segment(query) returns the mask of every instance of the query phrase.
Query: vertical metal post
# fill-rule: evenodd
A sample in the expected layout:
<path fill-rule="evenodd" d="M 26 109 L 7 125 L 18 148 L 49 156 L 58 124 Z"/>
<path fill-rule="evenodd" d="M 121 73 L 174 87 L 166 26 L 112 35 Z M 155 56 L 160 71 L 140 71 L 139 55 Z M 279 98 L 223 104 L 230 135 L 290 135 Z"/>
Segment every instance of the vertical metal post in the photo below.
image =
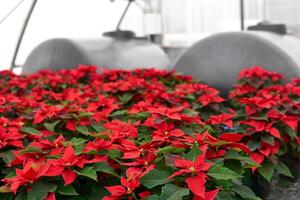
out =
<path fill-rule="evenodd" d="M 240 0 L 240 17 L 241 29 L 242 31 L 246 28 L 244 26 L 245 15 L 244 10 L 245 12 L 244 5 L 244 0 Z"/>
<path fill-rule="evenodd" d="M 32 4 L 28 12 L 23 24 L 18 40 L 16 46 L 13 56 L 11 64 L 11 66 L 10 70 L 13 70 L 16 66 L 16 64 L 15 64 L 19 49 L 20 49 L 20 46 L 22 42 L 26 29 L 32 14 L 38 0 L 33 0 Z"/>
<path fill-rule="evenodd" d="M 120 29 L 120 27 L 124 19 L 125 15 L 126 15 L 131 4 L 134 0 L 129 0 L 129 1 L 125 9 L 122 14 L 120 19 L 117 25 L 116 30 L 119 31 Z"/>
<path fill-rule="evenodd" d="M 263 6 L 262 4 L 263 8 L 263 17 L 262 21 L 268 21 L 268 4 L 267 0 L 263 0 L 262 2 Z"/>

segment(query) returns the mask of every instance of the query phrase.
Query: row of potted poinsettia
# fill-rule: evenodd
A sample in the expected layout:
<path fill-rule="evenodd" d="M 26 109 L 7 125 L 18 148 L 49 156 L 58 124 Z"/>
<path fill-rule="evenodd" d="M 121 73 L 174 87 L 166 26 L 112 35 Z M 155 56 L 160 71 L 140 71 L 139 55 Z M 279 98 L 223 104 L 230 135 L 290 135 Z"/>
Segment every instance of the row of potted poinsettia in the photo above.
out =
<path fill-rule="evenodd" d="M 62 70 L 58 72 L 44 71 L 31 75 L 18 76 L 6 71 L 0 72 L 0 165 L 1 175 L 0 199 L 33 200 L 73 199 L 88 200 L 116 200 L 120 199 L 171 200 L 191 199 L 200 200 L 260 199 L 264 195 L 257 186 L 271 180 L 275 172 L 292 178 L 287 157 L 296 160 L 300 149 L 300 139 L 298 135 L 298 123 L 300 115 L 300 80 L 295 80 L 287 84 L 282 82 L 282 75 L 256 67 L 250 68 L 241 72 L 236 87 L 226 99 L 219 96 L 219 91 L 200 82 L 195 82 L 191 77 L 179 75 L 173 72 L 150 69 L 128 71 L 122 70 L 102 70 L 99 74 L 94 67 L 80 66 L 76 69 Z"/>

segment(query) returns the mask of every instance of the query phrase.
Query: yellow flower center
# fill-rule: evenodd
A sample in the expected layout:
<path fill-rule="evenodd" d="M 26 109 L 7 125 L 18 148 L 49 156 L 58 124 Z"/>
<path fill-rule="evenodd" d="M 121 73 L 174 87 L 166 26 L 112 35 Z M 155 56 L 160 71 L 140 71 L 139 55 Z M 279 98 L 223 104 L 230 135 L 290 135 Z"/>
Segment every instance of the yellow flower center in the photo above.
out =
<path fill-rule="evenodd" d="M 132 189 L 131 188 L 127 188 L 127 194 L 131 194 L 132 193 Z"/>
<path fill-rule="evenodd" d="M 195 167 L 191 167 L 190 166 L 189 171 L 194 172 L 196 171 Z"/>

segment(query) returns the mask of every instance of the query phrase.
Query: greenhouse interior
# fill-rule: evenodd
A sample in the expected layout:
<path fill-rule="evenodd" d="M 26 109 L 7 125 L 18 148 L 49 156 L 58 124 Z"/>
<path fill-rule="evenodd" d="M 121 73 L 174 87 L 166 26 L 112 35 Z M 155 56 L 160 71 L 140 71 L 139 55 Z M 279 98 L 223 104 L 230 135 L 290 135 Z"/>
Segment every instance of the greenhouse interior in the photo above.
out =
<path fill-rule="evenodd" d="M 300 0 L 76 0 L 0 0 L 0 200 L 214 200 L 300 200 Z"/>

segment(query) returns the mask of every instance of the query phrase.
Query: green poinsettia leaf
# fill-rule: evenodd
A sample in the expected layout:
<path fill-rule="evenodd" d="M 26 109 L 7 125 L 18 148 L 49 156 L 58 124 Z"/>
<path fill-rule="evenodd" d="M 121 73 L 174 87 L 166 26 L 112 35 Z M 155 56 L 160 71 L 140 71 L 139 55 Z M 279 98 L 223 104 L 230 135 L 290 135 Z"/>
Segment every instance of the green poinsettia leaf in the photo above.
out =
<path fill-rule="evenodd" d="M 191 93 L 185 96 L 185 98 L 189 100 L 196 100 L 196 97 L 192 94 Z"/>
<path fill-rule="evenodd" d="M 232 190 L 243 198 L 245 199 L 252 200 L 261 200 L 260 198 L 255 195 L 255 194 L 250 188 L 243 185 L 234 184 L 232 188 Z"/>
<path fill-rule="evenodd" d="M 87 177 L 96 181 L 98 181 L 97 178 L 97 173 L 95 169 L 93 167 L 89 166 L 87 167 L 86 167 L 79 171 L 76 171 L 76 172 L 78 175 Z"/>
<path fill-rule="evenodd" d="M 294 130 L 290 127 L 286 125 L 283 131 L 288 134 L 289 137 L 293 139 L 297 137 L 297 131 Z"/>
<path fill-rule="evenodd" d="M 290 170 L 286 164 L 284 162 L 280 161 L 276 164 L 278 165 L 275 165 L 275 168 L 278 173 L 286 176 L 289 177 L 293 178 L 293 176 Z"/>
<path fill-rule="evenodd" d="M 106 129 L 101 125 L 96 123 L 92 123 L 91 126 L 97 133 L 104 132 Z"/>
<path fill-rule="evenodd" d="M 148 188 L 150 189 L 156 187 L 156 186 L 165 184 L 168 180 L 166 179 L 171 175 L 167 172 L 158 170 L 159 169 L 154 169 L 152 170 L 141 178 L 140 180 L 142 184 L 143 185 Z"/>
<path fill-rule="evenodd" d="M 232 195 L 231 192 L 227 191 L 220 191 L 219 193 L 218 191 L 217 198 L 216 196 L 215 200 L 235 200 Z"/>
<path fill-rule="evenodd" d="M 140 120 L 146 119 L 152 115 L 148 112 L 140 112 L 135 114 L 134 113 L 134 118 Z"/>
<path fill-rule="evenodd" d="M 0 199 L 3 200 L 17 200 L 17 199 L 13 197 L 15 196 L 11 193 L 1 193 L 0 195 Z"/>
<path fill-rule="evenodd" d="M 148 200 L 158 200 L 161 198 L 156 194 L 154 195 L 149 196 L 145 199 Z"/>
<path fill-rule="evenodd" d="M 5 163 L 8 164 L 12 161 L 13 161 L 14 158 L 15 160 L 15 156 L 13 152 L 11 151 L 7 151 L 0 153 L 0 156 Z"/>
<path fill-rule="evenodd" d="M 183 155 L 184 158 L 188 160 L 195 161 L 200 154 L 202 154 L 202 152 L 199 148 L 197 143 L 194 143 L 191 150 L 187 153 Z"/>
<path fill-rule="evenodd" d="M 246 163 L 251 166 L 256 166 L 257 164 L 251 159 L 247 156 L 242 155 L 238 152 L 234 150 L 228 150 L 225 155 L 225 159 L 228 160 L 237 160 L 242 161 Z"/>
<path fill-rule="evenodd" d="M 110 114 L 109 116 L 112 117 L 122 116 L 123 115 L 128 114 L 128 110 L 119 110 L 117 111 L 116 111 Z"/>
<path fill-rule="evenodd" d="M 59 184 L 58 193 L 59 193 L 63 195 L 74 196 L 79 195 L 76 191 L 72 185 L 69 185 L 65 186 L 61 184 L 60 186 Z"/>
<path fill-rule="evenodd" d="M 191 117 L 197 116 L 198 114 L 198 112 L 192 109 L 185 108 L 182 112 L 182 113 L 187 115 Z"/>
<path fill-rule="evenodd" d="M 258 170 L 259 174 L 263 177 L 269 182 L 270 182 L 273 176 L 275 168 L 275 164 L 274 166 L 273 164 L 269 162 L 265 162 L 262 166 L 258 168 Z"/>
<path fill-rule="evenodd" d="M 70 140 L 70 142 L 73 147 L 75 151 L 75 155 L 79 155 L 83 150 L 85 146 L 85 143 L 88 141 L 82 138 L 78 138 L 74 137 Z"/>
<path fill-rule="evenodd" d="M 132 99 L 133 95 L 134 94 L 129 93 L 125 93 L 119 96 L 119 99 L 122 103 L 126 103 Z"/>
<path fill-rule="evenodd" d="M 101 172 L 113 175 L 114 176 L 119 177 L 111 166 L 109 166 L 107 162 L 101 162 L 93 164 L 93 168 L 98 172 Z"/>
<path fill-rule="evenodd" d="M 33 153 L 42 153 L 43 152 L 40 148 L 36 147 L 29 146 L 27 147 L 23 150 L 20 151 L 20 154 Z"/>
<path fill-rule="evenodd" d="M 237 173 L 238 174 L 243 174 L 243 171 L 245 167 L 240 160 L 236 160 L 230 159 L 232 160 L 226 160 L 223 164 L 224 167 L 228 168 L 233 171 Z M 229 181 L 224 181 L 227 182 Z"/>
<path fill-rule="evenodd" d="M 84 144 L 86 144 L 84 143 L 88 141 L 86 139 L 73 137 L 70 141 L 72 145 L 72 146 L 76 146 L 80 145 Z"/>
<path fill-rule="evenodd" d="M 179 148 L 171 146 L 166 146 L 162 148 L 159 148 L 158 153 L 158 154 L 171 153 L 180 153 L 185 151 L 185 149 L 183 148 Z"/>
<path fill-rule="evenodd" d="M 34 135 L 40 135 L 40 131 L 39 131 L 36 129 L 32 127 L 23 127 L 21 130 L 21 132 L 28 133 Z"/>
<path fill-rule="evenodd" d="M 101 155 L 106 155 L 110 158 L 114 160 L 118 159 L 122 157 L 122 153 L 118 150 L 114 149 L 110 150 L 102 150 L 98 153 Z"/>
<path fill-rule="evenodd" d="M 248 148 L 252 151 L 256 151 L 254 150 L 259 149 L 261 141 L 254 140 L 250 140 L 247 144 Z"/>
<path fill-rule="evenodd" d="M 220 166 L 216 165 L 214 165 L 214 166 L 210 168 L 209 172 L 207 174 L 211 177 L 212 177 L 216 179 L 224 180 L 228 180 L 236 178 L 238 178 L 242 177 L 241 175 L 225 167 Z"/>
<path fill-rule="evenodd" d="M 20 194 L 19 192 L 13 200 L 28 200 L 28 194 L 23 192 L 20 192 Z"/>
<path fill-rule="evenodd" d="M 275 141 L 274 137 L 269 135 L 263 135 L 262 137 L 261 135 L 261 140 L 264 142 L 269 144 L 273 146 L 274 145 L 274 141 Z"/>
<path fill-rule="evenodd" d="M 87 195 L 85 200 L 98 200 L 103 199 L 104 196 L 108 196 L 109 194 L 109 192 L 101 185 L 93 185 L 91 189 L 91 192 Z"/>
<path fill-rule="evenodd" d="M 44 124 L 44 125 L 47 129 L 48 130 L 52 132 L 56 131 L 55 130 L 56 125 L 61 121 L 59 120 L 58 120 L 54 122 L 49 123 L 51 122 L 45 123 Z"/>
<path fill-rule="evenodd" d="M 88 117 L 93 116 L 93 113 L 91 112 L 80 112 L 78 116 L 78 118 Z"/>
<path fill-rule="evenodd" d="M 84 126 L 77 126 L 76 130 L 81 133 L 85 135 L 89 135 L 90 133 L 88 127 Z"/>
<path fill-rule="evenodd" d="M 189 189 L 185 188 L 181 188 L 173 184 L 166 184 L 166 185 L 162 187 L 162 193 L 159 199 L 160 200 L 181 200 L 186 196 L 190 194 Z"/>
<path fill-rule="evenodd" d="M 47 196 L 49 192 L 55 192 L 56 188 L 57 190 L 57 185 L 51 183 L 45 182 L 37 182 L 39 183 L 35 183 L 32 185 L 32 189 L 28 192 L 27 199 L 28 200 L 44 200 L 46 196 Z"/>

